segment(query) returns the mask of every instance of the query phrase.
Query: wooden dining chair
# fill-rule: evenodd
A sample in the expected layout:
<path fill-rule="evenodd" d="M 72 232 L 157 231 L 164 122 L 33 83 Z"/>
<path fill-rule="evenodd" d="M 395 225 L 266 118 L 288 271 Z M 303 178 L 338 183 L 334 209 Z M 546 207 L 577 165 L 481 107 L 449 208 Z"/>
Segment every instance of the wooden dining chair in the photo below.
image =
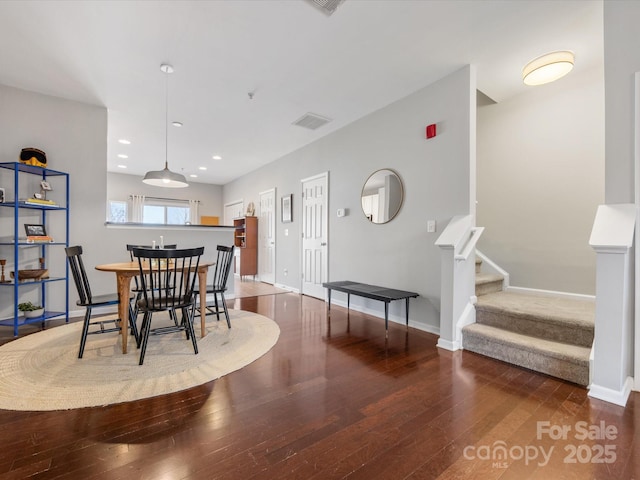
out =
<path fill-rule="evenodd" d="M 235 246 L 227 246 L 217 245 L 217 257 L 215 270 L 212 284 L 207 286 L 207 294 L 214 294 L 214 309 L 206 305 L 206 300 L 200 303 L 205 305 L 206 315 L 210 315 L 215 314 L 219 322 L 220 318 L 220 313 L 224 313 L 228 328 L 231 328 L 230 320 L 225 295 L 227 288 L 227 282 L 232 268 Z M 196 291 L 197 296 L 200 291 Z M 220 303 L 218 300 L 218 295 L 220 298 Z M 220 309 L 220 304 L 222 307 L 222 312 Z"/>
<path fill-rule="evenodd" d="M 83 248 L 80 246 L 65 247 L 65 250 L 74 281 L 78 292 L 79 300 L 75 303 L 86 308 L 85 313 L 78 356 L 78 358 L 82 358 L 86 344 L 87 336 L 91 334 L 99 334 L 117 331 L 121 331 L 121 323 L 120 319 L 103 320 L 97 319 L 92 322 L 91 319 L 92 309 L 98 307 L 114 306 L 119 304 L 119 299 L 118 294 L 105 294 L 96 296 L 92 293 L 82 258 Z M 138 333 L 130 302 L 134 295 L 131 295 L 129 301 L 130 329 L 137 341 Z M 91 330 L 91 326 L 98 326 L 99 330 Z M 105 326 L 114 324 L 108 327 Z"/>
<path fill-rule="evenodd" d="M 140 271 L 140 280 L 142 291 L 142 297 L 138 302 L 138 308 L 144 314 L 139 336 L 139 346 L 140 350 L 139 365 L 143 364 L 150 333 L 163 334 L 185 331 L 187 339 L 191 339 L 195 355 L 199 352 L 193 326 L 193 306 L 195 302 L 194 286 L 201 255 L 204 251 L 204 247 L 185 249 L 159 249 L 137 248 L 132 249 L 133 256 L 137 259 Z M 172 325 L 151 329 L 153 313 L 164 312 L 175 315 L 175 311 L 181 311 L 182 317 L 180 322 L 176 322 Z"/>

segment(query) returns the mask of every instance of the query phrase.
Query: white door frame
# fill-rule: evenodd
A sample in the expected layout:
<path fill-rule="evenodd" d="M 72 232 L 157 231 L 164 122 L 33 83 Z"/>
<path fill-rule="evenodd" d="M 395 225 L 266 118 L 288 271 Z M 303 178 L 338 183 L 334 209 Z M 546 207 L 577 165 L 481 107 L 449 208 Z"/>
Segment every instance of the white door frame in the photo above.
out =
<path fill-rule="evenodd" d="M 229 207 L 235 205 L 241 205 L 240 209 L 240 213 L 244 211 L 244 200 L 242 199 L 238 199 L 240 200 L 237 200 L 225 203 L 223 207 L 223 224 L 232 226 L 233 224 L 233 218 L 227 218 L 227 207 Z M 243 214 L 242 213 L 238 216 L 242 216 Z"/>
<path fill-rule="evenodd" d="M 640 135 L 640 72 L 636 72 L 634 78 L 635 87 L 634 110 L 634 153 L 635 181 L 634 189 L 636 213 L 635 244 L 635 310 L 634 315 L 635 333 L 633 353 L 634 357 L 634 374 L 633 390 L 640 391 L 640 237 Z"/>
<path fill-rule="evenodd" d="M 300 251 L 300 294 L 310 295 L 310 293 L 304 291 L 304 250 L 303 246 L 304 226 L 303 219 L 304 201 L 303 197 L 304 191 L 304 184 L 309 181 L 325 178 L 326 192 L 325 196 L 326 200 L 323 218 L 323 222 L 326 227 L 326 252 L 322 266 L 322 277 L 324 281 L 328 281 L 330 248 L 329 247 L 329 187 L 329 170 L 325 172 L 301 179 L 300 184 L 301 199 L 298 211 L 301 219 L 300 240 L 299 253 Z M 325 298 L 324 292 L 320 298 Z"/>
<path fill-rule="evenodd" d="M 260 210 L 258 236 L 259 240 L 258 245 L 258 269 L 260 282 L 261 281 L 268 283 L 275 284 L 276 262 L 276 257 L 277 253 L 276 246 L 276 213 L 277 209 L 276 202 L 276 189 L 275 187 L 259 193 L 260 203 L 259 202 Z M 273 199 L 273 210 L 271 218 L 271 230 L 273 237 L 272 236 L 271 258 L 272 271 L 270 276 L 263 276 L 264 257 L 261 253 L 268 251 L 268 246 L 264 245 L 265 239 L 266 237 L 261 236 L 261 232 L 264 232 L 264 227 L 261 223 L 262 215 L 262 195 L 272 195 Z"/>

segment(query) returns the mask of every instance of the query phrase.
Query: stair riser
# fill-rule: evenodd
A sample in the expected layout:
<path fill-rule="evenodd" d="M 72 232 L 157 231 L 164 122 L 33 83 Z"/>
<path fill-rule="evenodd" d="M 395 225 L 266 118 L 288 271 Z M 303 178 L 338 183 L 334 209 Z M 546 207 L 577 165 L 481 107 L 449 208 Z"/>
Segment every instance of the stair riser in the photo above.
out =
<path fill-rule="evenodd" d="M 482 324 L 548 340 L 577 345 L 590 348 L 593 342 L 594 332 L 592 328 L 580 327 L 574 324 L 550 323 L 534 316 L 514 315 L 504 311 L 498 311 L 478 305 L 476 308 L 476 322 Z"/>
<path fill-rule="evenodd" d="M 475 289 L 476 296 L 479 296 L 502 291 L 503 289 L 503 280 L 495 280 L 497 281 L 478 284 L 476 284 Z"/>
<path fill-rule="evenodd" d="M 463 334 L 463 348 L 492 358 L 569 381 L 586 386 L 589 382 L 589 365 L 588 358 L 574 362 L 546 355 L 542 352 L 525 350 L 519 345 L 513 345 L 500 343 L 484 336 L 477 336 L 468 332 Z"/>

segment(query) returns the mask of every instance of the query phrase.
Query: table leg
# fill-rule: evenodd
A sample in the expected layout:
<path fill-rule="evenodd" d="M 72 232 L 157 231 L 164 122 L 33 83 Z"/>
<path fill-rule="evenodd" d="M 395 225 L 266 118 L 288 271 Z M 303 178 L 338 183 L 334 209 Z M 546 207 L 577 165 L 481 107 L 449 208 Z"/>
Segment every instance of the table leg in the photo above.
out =
<path fill-rule="evenodd" d="M 327 293 L 328 295 L 328 309 L 330 312 L 331 304 L 331 289 L 328 289 Z"/>
<path fill-rule="evenodd" d="M 347 307 L 349 311 L 350 308 L 350 293 L 347 293 Z"/>
<path fill-rule="evenodd" d="M 129 295 L 131 279 L 131 275 L 118 272 L 117 274 L 117 285 L 119 301 L 118 310 L 119 317 L 121 321 L 122 347 L 123 354 L 127 354 L 127 344 L 129 328 Z"/>
<path fill-rule="evenodd" d="M 199 294 L 199 306 L 200 310 L 201 332 L 201 339 L 206 335 L 205 321 L 206 313 L 206 300 L 207 288 L 206 283 L 207 279 L 208 267 L 204 268 L 198 268 Z"/>

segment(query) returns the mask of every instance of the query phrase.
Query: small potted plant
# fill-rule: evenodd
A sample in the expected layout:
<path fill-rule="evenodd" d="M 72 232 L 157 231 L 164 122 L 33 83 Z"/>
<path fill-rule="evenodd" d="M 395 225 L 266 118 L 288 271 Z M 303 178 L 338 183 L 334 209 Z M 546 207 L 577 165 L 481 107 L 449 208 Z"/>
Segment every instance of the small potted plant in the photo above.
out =
<path fill-rule="evenodd" d="M 42 306 L 36 305 L 30 302 L 26 302 L 18 304 L 18 309 L 24 313 L 25 318 L 34 318 L 42 316 L 44 313 L 44 309 Z"/>

